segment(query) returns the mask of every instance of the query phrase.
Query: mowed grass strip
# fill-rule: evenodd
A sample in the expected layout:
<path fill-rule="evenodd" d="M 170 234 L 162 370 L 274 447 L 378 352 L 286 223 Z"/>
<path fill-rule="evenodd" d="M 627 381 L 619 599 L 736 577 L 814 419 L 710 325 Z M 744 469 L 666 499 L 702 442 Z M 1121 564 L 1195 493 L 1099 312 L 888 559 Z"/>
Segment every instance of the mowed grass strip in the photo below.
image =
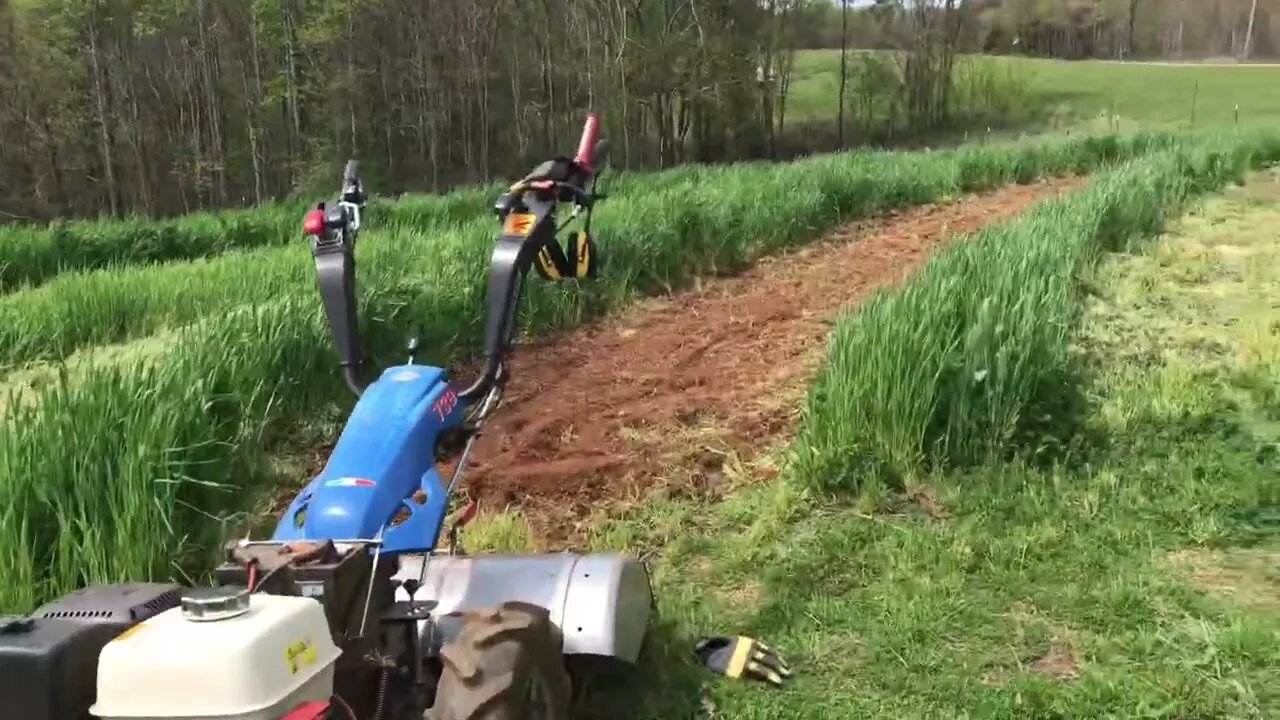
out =
<path fill-rule="evenodd" d="M 899 290 L 879 293 L 838 323 L 829 352 L 829 361 L 812 389 L 796 448 L 795 471 L 805 486 L 824 491 L 852 490 L 869 481 L 900 488 L 927 470 L 983 463 L 1017 448 L 1052 456 L 1061 426 L 1070 426 L 1082 400 L 1069 391 L 1077 385 L 1069 344 L 1083 294 L 1077 279 L 1104 250 L 1114 250 L 1128 238 L 1153 232 L 1190 197 L 1229 180 L 1240 180 L 1247 169 L 1280 159 L 1280 139 L 1261 135 L 1206 141 L 1134 161 L 1099 178 L 1081 195 L 1042 205 L 1015 223 L 994 227 L 938 256 Z"/>
<path fill-rule="evenodd" d="M 600 205 L 597 229 L 613 277 L 623 277 L 620 286 L 664 287 L 686 275 L 682 265 L 709 270 L 728 269 L 759 252 L 777 248 L 841 220 L 1011 182 L 1026 182 L 1045 174 L 1086 172 L 1102 163 L 1124 159 L 1174 141 L 1170 135 L 1068 139 L 1041 145 L 1026 144 L 928 154 L 866 152 L 814 158 L 791 164 L 744 163 L 737 166 L 699 167 L 624 177 L 610 188 L 613 199 Z M 292 244 L 224 255 L 188 263 L 66 274 L 40 287 L 0 297 L 0 373 L 33 362 L 56 362 L 87 346 L 124 342 L 225 312 L 235 307 L 273 301 L 286 296 L 314 296 L 315 289 L 298 214 L 291 232 Z M 494 222 L 489 212 L 477 212 L 463 223 L 459 211 L 434 213 L 423 203 L 418 212 L 380 204 L 365 215 L 369 231 L 360 243 L 360 262 L 378 273 L 370 287 L 377 291 L 428 281 L 450 287 L 482 282 L 486 261 L 478 256 L 492 241 Z M 741 231 L 756 239 L 744 242 L 732 236 Z M 698 243 L 686 244 L 683 237 L 699 235 Z M 462 258 L 467 265 L 450 262 L 450 254 Z"/>
<path fill-rule="evenodd" d="M 0 574 L 15 581 L 0 585 L 0 608 L 14 612 L 85 583 L 172 576 L 179 568 L 202 568 L 228 522 L 264 484 L 266 452 L 278 431 L 302 422 L 343 394 L 323 315 L 309 279 L 294 291 L 224 306 L 220 316 L 173 334 L 169 348 L 135 360 L 92 365 L 8 402 L 0 426 Z M 1076 172 L 1178 142 L 1167 136 L 1077 138 L 1045 145 L 1022 145 L 915 154 L 866 153 L 818 158 L 790 165 L 753 165 L 685 176 L 706 181 L 660 184 L 619 201 L 601 215 L 598 232 L 607 263 L 599 280 L 576 287 L 532 285 L 525 325 L 535 332 L 569 325 L 647 293 L 681 286 L 698 274 L 730 270 L 763 253 L 814 238 L 833 225 L 883 209 L 931 201 L 960 192 L 1053 173 Z M 409 268 L 395 262 L 400 245 L 391 241 L 363 243 L 359 269 L 365 333 L 376 357 L 401 359 L 404 339 L 415 334 L 426 349 L 421 360 L 443 364 L 477 350 L 489 244 L 476 235 L 454 232 L 421 243 Z M 291 272 L 305 278 L 311 258 L 299 247 Z"/>

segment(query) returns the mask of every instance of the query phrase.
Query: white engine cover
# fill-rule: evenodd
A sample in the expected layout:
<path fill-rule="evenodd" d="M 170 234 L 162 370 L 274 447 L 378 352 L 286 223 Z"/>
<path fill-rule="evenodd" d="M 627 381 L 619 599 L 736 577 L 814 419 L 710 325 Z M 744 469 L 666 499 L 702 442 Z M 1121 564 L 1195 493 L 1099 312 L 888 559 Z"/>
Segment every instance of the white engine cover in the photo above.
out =
<path fill-rule="evenodd" d="M 340 653 L 332 641 L 322 605 L 312 598 L 253 594 L 246 614 L 215 621 L 187 620 L 181 608 L 173 608 L 130 629 L 106 645 L 99 658 L 96 702 L 90 713 L 104 720 L 227 720 L 276 720 L 301 702 L 329 700 L 332 692 L 334 667 Z"/>

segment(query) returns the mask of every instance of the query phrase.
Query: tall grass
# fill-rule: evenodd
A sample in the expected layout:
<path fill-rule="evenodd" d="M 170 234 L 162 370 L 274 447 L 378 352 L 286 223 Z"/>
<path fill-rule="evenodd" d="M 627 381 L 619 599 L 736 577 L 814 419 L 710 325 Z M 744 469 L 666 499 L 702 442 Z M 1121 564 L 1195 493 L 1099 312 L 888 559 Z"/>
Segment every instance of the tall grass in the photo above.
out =
<path fill-rule="evenodd" d="M 1077 172 L 1169 142 L 1167 136 L 1068 140 L 1040 146 L 1017 145 L 981 152 L 965 149 L 929 155 L 874 152 L 808 159 L 794 164 L 744 163 L 735 166 L 697 167 L 620 178 L 611 184 L 612 201 L 602 204 L 598 213 L 601 239 L 617 261 L 609 274 L 649 274 L 658 287 L 679 276 L 690 261 L 710 268 L 742 261 L 757 249 L 729 236 L 732 232 L 771 228 L 773 233 L 760 241 L 785 243 L 843 217 L 858 216 L 1009 181 L 1026 181 L 1042 173 Z M 87 346 L 127 341 L 231 310 L 287 296 L 312 296 L 315 282 L 297 226 L 291 229 L 295 245 L 234 253 L 195 262 L 63 275 L 38 288 L 0 297 L 0 371 L 34 361 L 58 361 Z M 488 246 L 493 228 L 492 216 L 477 211 L 468 222 L 459 222 L 461 212 L 432 212 L 440 206 L 422 203 L 398 209 L 388 205 L 372 208 L 366 217 L 371 230 L 364 242 L 370 257 L 361 261 L 377 267 L 387 285 L 411 284 L 434 276 L 445 248 L 454 253 Z M 688 248 L 693 258 L 674 248 L 672 234 L 703 234 L 702 244 Z M 482 274 L 485 262 L 468 253 L 465 267 Z M 615 238 L 644 239 L 633 262 L 630 242 L 619 243 Z M 716 227 L 691 225 L 706 220 Z"/>
<path fill-rule="evenodd" d="M 11 399 L 0 423 L 0 578 L 0 608 L 14 611 L 87 582 L 167 576 L 205 560 L 227 514 L 239 510 L 264 481 L 261 467 L 272 433 L 342 396 L 322 314 L 309 280 L 307 252 L 299 247 L 295 259 L 298 286 L 247 302 L 223 304 L 221 311 L 174 333 L 169 348 L 157 355 L 89 366 L 21 399 Z M 1046 174 L 1080 172 L 1177 143 L 1169 136 L 1078 138 L 1041 145 L 988 146 L 943 153 L 865 153 L 817 158 L 789 165 L 756 164 L 675 172 L 671 181 L 636 189 L 601 209 L 598 232 L 607 261 L 600 279 L 577 288 L 535 285 L 526 305 L 526 324 L 533 332 L 564 326 L 621 305 L 642 294 L 681 286 L 696 275 L 733 269 L 766 252 L 810 240 L 832 225 L 878 211 Z M 481 231 L 461 228 L 415 242 L 388 234 L 367 237 L 358 250 L 364 329 L 376 356 L 387 357 L 408 334 L 418 335 L 426 349 L 423 360 L 443 364 L 477 349 L 489 244 Z M 180 292 L 186 279 L 174 267 L 173 290 Z"/>
<path fill-rule="evenodd" d="M 134 218 L 119 220 L 109 219 L 57 222 L 47 227 L 13 226 L 0 228 L 0 294 L 38 285 L 66 272 L 213 257 L 231 251 L 285 245 L 297 240 L 302 216 L 313 202 L 288 202 L 253 208 L 197 213 L 169 220 Z M 480 188 L 471 188 L 439 196 L 407 196 L 397 201 L 375 200 L 372 207 L 395 224 L 413 225 L 426 220 L 436 224 L 467 220 L 484 211 L 498 190 L 497 184 Z"/>
<path fill-rule="evenodd" d="M 1044 203 L 1014 222 L 989 229 L 937 257 L 900 289 L 880 293 L 838 323 L 830 348 L 829 361 L 811 391 L 795 447 L 797 477 L 808 486 L 824 490 L 854 489 L 868 479 L 897 486 L 929 467 L 985 461 L 1031 442 L 1051 440 L 1069 405 L 1074 365 L 1069 342 L 1083 292 L 1077 278 L 1103 250 L 1117 249 L 1128 238 L 1152 233 L 1192 195 L 1242 177 L 1245 169 L 1280 160 L 1280 137 L 1240 136 L 1178 146 L 1126 164 L 1101 175 L 1089 188 L 1064 199 Z"/>
<path fill-rule="evenodd" d="M 46 227 L 30 225 L 0 226 L 0 295 L 42 285 L 62 275 L 92 271 L 169 262 L 215 258 L 225 253 L 286 246 L 298 241 L 301 218 L 313 202 L 292 201 L 249 208 L 196 213 L 163 221 L 141 218 L 58 221 Z M 498 182 L 439 195 L 406 195 L 396 200 L 372 199 L 368 212 L 377 216 L 383 231 L 422 231 L 470 221 L 487 216 L 492 203 L 507 183 Z M 603 185 L 620 197 L 653 184 L 688 183 L 701 178 L 717 177 L 729 168 L 688 165 L 662 171 L 609 175 Z"/>

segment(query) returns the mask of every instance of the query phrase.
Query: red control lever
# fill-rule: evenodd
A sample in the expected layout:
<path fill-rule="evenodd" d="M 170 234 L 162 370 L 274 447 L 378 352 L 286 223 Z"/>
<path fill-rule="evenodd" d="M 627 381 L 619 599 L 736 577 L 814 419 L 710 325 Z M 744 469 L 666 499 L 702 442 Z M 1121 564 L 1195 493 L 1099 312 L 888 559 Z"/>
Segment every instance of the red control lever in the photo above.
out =
<path fill-rule="evenodd" d="M 586 119 L 575 160 L 578 164 L 589 172 L 594 173 L 594 153 L 599 134 L 599 115 L 595 113 L 589 113 Z"/>

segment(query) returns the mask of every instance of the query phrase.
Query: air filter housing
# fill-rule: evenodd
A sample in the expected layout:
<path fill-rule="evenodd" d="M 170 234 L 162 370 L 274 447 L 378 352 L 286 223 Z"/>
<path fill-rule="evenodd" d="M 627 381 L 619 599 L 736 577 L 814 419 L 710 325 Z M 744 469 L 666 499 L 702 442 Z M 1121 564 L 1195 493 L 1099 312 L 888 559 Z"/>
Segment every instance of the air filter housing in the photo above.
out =
<path fill-rule="evenodd" d="M 0 622 L 0 696 L 3 700 L 3 716 L 33 720 L 81 720 L 95 700 L 98 662 L 102 648 L 122 632 L 155 615 L 178 605 L 181 586 L 160 584 L 129 584 L 84 588 L 45 605 L 28 617 Z"/>

